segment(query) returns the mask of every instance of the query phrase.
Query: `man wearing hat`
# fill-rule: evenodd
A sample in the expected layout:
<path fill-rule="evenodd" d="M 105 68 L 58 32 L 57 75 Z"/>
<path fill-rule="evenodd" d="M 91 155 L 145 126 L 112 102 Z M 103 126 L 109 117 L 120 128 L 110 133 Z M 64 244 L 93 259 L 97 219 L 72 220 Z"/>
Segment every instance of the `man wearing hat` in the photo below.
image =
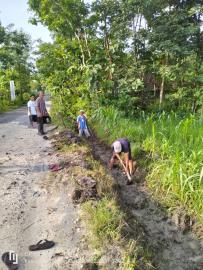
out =
<path fill-rule="evenodd" d="M 87 118 L 86 118 L 84 110 L 80 110 L 80 114 L 77 118 L 78 129 L 79 131 L 79 136 L 82 136 L 83 134 L 84 133 L 87 138 L 90 137 L 90 134 L 88 130 L 87 123 Z"/>
<path fill-rule="evenodd" d="M 115 164 L 118 159 L 125 171 L 128 179 L 127 184 L 131 184 L 132 182 L 132 175 L 134 168 L 134 166 L 131 154 L 131 148 L 130 143 L 127 139 L 123 138 L 119 139 L 117 139 L 117 140 L 113 142 L 112 147 L 113 154 L 110 161 L 110 168 L 111 170 L 114 164 Z M 123 161 L 121 157 L 120 158 L 121 153 L 124 153 L 124 163 Z"/>

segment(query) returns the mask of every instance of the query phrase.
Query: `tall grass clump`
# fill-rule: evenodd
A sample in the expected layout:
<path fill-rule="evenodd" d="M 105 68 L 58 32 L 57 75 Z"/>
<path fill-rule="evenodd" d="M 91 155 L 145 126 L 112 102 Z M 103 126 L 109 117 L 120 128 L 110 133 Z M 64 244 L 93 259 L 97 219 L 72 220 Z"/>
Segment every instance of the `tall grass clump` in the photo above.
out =
<path fill-rule="evenodd" d="M 88 219 L 88 223 L 89 229 L 92 233 L 92 238 L 91 236 L 93 247 L 98 248 L 105 245 L 107 242 L 112 244 L 119 240 L 120 240 L 120 232 L 123 224 L 122 223 L 123 218 L 122 214 L 120 210 L 116 204 L 116 200 L 113 198 L 109 198 L 105 197 L 97 203 L 98 204 L 93 207 L 91 202 L 89 202 L 84 205 L 85 215 L 84 219 Z"/>
<path fill-rule="evenodd" d="M 144 151 L 150 159 L 150 164 L 148 168 L 148 174 L 147 178 L 149 186 L 160 196 L 162 197 L 169 206 L 174 207 L 181 205 L 185 206 L 191 214 L 195 215 L 203 221 L 203 119 L 191 114 L 184 117 L 184 118 L 175 113 L 167 113 L 163 112 L 159 114 L 152 114 L 148 115 L 143 112 L 138 117 L 132 118 L 127 118 L 114 107 L 101 108 L 94 113 L 93 120 L 93 124 L 99 137 L 105 139 L 108 144 L 112 143 L 116 138 L 126 137 L 132 142 L 133 155 L 135 160 L 139 153 Z"/>

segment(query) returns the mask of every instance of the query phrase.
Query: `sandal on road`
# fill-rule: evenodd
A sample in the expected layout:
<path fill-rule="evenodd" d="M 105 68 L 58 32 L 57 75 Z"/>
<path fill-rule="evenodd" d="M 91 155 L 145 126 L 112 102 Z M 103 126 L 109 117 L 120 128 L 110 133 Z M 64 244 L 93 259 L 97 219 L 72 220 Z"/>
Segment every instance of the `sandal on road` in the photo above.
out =
<path fill-rule="evenodd" d="M 55 244 L 53 241 L 49 241 L 45 239 L 44 240 L 40 240 L 36 245 L 33 245 L 29 246 L 29 250 L 31 251 L 35 251 L 40 250 L 48 249 L 52 248 Z"/>
<path fill-rule="evenodd" d="M 17 257 L 18 256 L 13 253 L 12 254 L 9 252 L 5 252 L 4 254 L 3 252 L 2 259 L 2 260 L 6 266 L 7 266 L 9 270 L 17 270 L 18 268 Z"/>

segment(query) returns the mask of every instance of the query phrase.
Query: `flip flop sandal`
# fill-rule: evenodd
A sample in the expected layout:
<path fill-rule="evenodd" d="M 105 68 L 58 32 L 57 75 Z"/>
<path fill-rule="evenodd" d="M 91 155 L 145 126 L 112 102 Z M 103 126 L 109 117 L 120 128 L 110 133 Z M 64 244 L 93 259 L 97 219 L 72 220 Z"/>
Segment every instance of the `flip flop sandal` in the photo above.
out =
<path fill-rule="evenodd" d="M 33 245 L 29 246 L 29 250 L 31 251 L 35 251 L 40 250 L 48 249 L 52 248 L 55 244 L 53 241 L 49 241 L 45 239 L 44 240 L 40 240 L 36 245 Z"/>
<path fill-rule="evenodd" d="M 16 260 L 17 259 L 17 255 L 15 260 L 13 257 L 12 259 L 13 255 L 12 257 L 10 256 L 15 254 L 10 254 L 9 252 L 5 252 L 4 254 L 3 252 L 2 259 L 2 260 L 6 266 L 7 266 L 9 270 L 17 270 L 18 268 L 18 264 Z"/>

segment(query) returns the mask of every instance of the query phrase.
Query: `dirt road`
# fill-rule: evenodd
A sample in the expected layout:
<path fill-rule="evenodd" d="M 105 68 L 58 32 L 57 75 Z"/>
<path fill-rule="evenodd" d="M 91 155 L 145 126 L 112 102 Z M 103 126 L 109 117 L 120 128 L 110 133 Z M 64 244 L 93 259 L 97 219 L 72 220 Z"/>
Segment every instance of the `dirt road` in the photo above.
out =
<path fill-rule="evenodd" d="M 1 254 L 6 251 L 13 251 L 17 253 L 19 261 L 19 269 L 21 270 L 80 269 L 83 261 L 88 258 L 88 255 L 78 251 L 82 234 L 82 230 L 78 221 L 78 209 L 72 203 L 68 195 L 68 191 L 58 184 L 61 176 L 48 172 L 48 164 L 53 163 L 58 161 L 51 147 L 50 142 L 37 135 L 37 129 L 30 129 L 27 127 L 28 121 L 25 107 L 17 110 L 0 115 L 0 203 L 1 207 L 0 212 L 0 250 Z M 55 247 L 49 250 L 34 252 L 28 250 L 29 245 L 37 243 L 40 239 L 45 239 L 54 240 L 56 243 Z M 0 261 L 0 270 L 7 269 L 4 264 Z"/>
<path fill-rule="evenodd" d="M 85 231 L 79 219 L 80 206 L 72 203 L 71 194 L 73 187 L 71 185 L 70 176 L 66 170 L 56 173 L 49 173 L 48 164 L 59 162 L 62 157 L 59 153 L 55 153 L 50 142 L 37 135 L 37 129 L 28 129 L 27 124 L 26 107 L 1 115 L 0 115 L 0 183 L 1 187 L 0 194 L 0 252 L 13 251 L 17 253 L 19 261 L 19 270 L 79 270 L 87 262 L 91 261 L 92 255 L 85 242 Z M 118 185 L 118 202 L 127 218 L 127 232 L 129 239 L 137 240 L 147 250 L 153 253 L 153 264 L 157 270 L 203 270 L 203 242 L 199 240 L 189 232 L 182 232 L 180 224 L 181 212 L 177 219 L 169 217 L 152 198 L 148 191 L 142 175 L 137 174 L 133 185 L 126 186 L 124 177 L 119 170 L 114 169 L 112 175 Z M 95 139 L 89 144 L 94 158 L 100 161 L 106 169 L 111 154 L 109 149 Z M 53 240 L 57 243 L 53 249 L 34 252 L 28 250 L 29 245 L 37 243 L 41 239 Z M 81 157 L 77 159 L 76 153 L 67 153 L 69 157 L 69 166 L 82 166 Z M 0 270 L 8 269 L 0 260 Z M 98 268 L 107 270 L 111 269 L 116 270 L 109 265 L 108 269 L 104 267 Z"/>

